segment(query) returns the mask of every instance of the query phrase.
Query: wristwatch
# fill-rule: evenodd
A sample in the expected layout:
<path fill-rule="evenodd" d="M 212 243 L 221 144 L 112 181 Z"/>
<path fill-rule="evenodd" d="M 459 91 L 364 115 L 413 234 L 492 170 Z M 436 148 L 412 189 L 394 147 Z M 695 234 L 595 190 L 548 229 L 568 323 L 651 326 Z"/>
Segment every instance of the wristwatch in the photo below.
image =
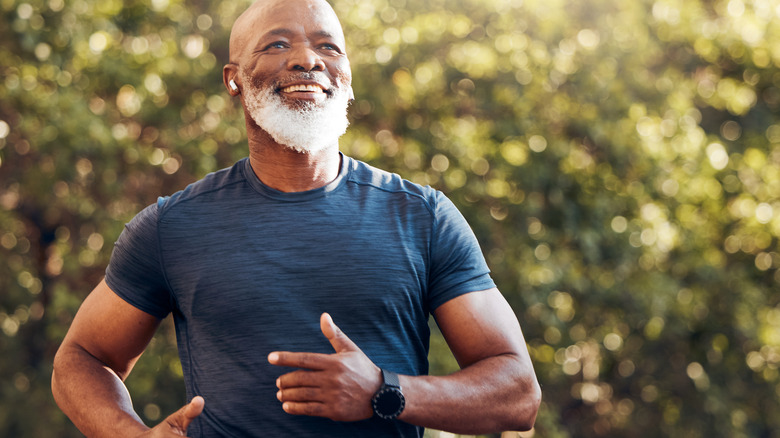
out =
<path fill-rule="evenodd" d="M 372 405 L 374 413 L 379 417 L 388 420 L 394 420 L 401 414 L 405 406 L 405 399 L 400 386 L 398 375 L 390 371 L 382 369 L 383 383 L 372 399 Z"/>

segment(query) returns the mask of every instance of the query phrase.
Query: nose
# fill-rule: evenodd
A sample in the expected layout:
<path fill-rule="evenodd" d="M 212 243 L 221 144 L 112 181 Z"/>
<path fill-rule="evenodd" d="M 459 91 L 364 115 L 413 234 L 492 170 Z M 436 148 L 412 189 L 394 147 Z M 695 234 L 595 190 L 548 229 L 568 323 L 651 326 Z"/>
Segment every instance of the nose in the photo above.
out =
<path fill-rule="evenodd" d="M 324 71 L 325 67 L 323 60 L 312 48 L 305 46 L 291 49 L 290 57 L 288 61 L 288 69 L 298 71 Z"/>

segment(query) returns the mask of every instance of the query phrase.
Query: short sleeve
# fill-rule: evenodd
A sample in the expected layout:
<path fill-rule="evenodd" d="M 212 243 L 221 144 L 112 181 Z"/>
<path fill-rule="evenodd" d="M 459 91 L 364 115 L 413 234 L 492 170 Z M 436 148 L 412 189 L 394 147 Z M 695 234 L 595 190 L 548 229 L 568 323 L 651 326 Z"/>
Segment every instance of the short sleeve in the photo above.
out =
<path fill-rule="evenodd" d="M 434 205 L 434 227 L 431 246 L 431 263 L 429 287 L 429 303 L 431 311 L 451 299 L 469 292 L 485 290 L 496 286 L 490 276 L 490 272 L 475 235 L 465 219 L 450 200 L 437 190 Z"/>
<path fill-rule="evenodd" d="M 158 235 L 158 204 L 152 204 L 136 215 L 125 227 L 115 244 L 109 264 L 106 271 L 106 283 L 116 294 L 133 306 L 160 319 L 165 317 L 173 310 L 173 303 L 162 267 Z"/>

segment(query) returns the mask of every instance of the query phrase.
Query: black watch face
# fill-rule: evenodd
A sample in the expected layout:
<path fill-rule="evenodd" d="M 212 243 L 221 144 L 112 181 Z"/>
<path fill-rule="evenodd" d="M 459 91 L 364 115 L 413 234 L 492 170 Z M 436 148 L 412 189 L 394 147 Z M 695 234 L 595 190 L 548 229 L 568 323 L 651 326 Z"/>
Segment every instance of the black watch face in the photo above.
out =
<path fill-rule="evenodd" d="M 377 393 L 373 400 L 373 407 L 376 414 L 381 417 L 387 419 L 394 419 L 400 414 L 404 407 L 405 401 L 403 396 L 399 389 L 391 387 L 386 387 Z"/>

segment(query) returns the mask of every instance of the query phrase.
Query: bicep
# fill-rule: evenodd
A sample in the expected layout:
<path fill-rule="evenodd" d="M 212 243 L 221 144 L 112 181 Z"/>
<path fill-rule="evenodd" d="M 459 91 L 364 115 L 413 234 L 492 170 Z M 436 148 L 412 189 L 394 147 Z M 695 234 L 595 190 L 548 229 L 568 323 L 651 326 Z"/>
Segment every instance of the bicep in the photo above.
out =
<path fill-rule="evenodd" d="M 503 355 L 515 355 L 523 362 L 530 364 L 530 359 L 520 325 L 513 311 L 498 289 L 494 288 L 488 290 L 468 293 L 447 301 L 434 311 L 434 317 L 444 337 L 459 365 L 463 368 L 485 358 Z"/>
<path fill-rule="evenodd" d="M 61 348 L 79 348 L 99 360 L 109 367 L 123 379 L 125 378 L 150 341 L 160 323 L 159 319 L 138 309 L 125 301 L 113 292 L 103 279 L 87 297 L 78 311 L 64 340 Z"/>

